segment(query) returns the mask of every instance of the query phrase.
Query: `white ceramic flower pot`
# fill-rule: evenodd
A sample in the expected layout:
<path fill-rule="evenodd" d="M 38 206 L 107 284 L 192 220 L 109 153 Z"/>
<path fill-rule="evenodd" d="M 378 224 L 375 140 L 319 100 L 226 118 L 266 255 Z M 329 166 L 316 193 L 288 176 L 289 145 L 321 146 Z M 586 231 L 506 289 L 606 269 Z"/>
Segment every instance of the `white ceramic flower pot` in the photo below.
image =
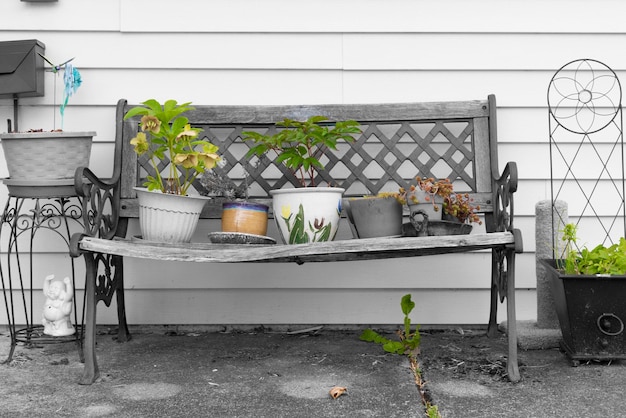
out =
<path fill-rule="evenodd" d="M 280 231 L 284 243 L 289 244 L 328 241 L 332 241 L 336 235 L 342 208 L 342 196 L 345 189 L 334 187 L 309 187 L 304 188 L 272 190 L 274 218 Z"/>
<path fill-rule="evenodd" d="M 209 197 L 196 195 L 192 196 L 185 196 L 162 193 L 158 191 L 149 191 L 145 188 L 135 187 L 139 202 L 139 220 L 143 239 L 151 241 L 170 243 L 180 243 L 189 242 L 196 228 L 202 210 Z"/>
<path fill-rule="evenodd" d="M 0 134 L 0 138 L 6 161 L 10 179 L 25 181 L 40 181 L 66 179 L 74 179 L 76 168 L 89 165 L 93 137 L 97 134 L 93 132 L 28 132 L 26 133 L 18 133 Z"/>

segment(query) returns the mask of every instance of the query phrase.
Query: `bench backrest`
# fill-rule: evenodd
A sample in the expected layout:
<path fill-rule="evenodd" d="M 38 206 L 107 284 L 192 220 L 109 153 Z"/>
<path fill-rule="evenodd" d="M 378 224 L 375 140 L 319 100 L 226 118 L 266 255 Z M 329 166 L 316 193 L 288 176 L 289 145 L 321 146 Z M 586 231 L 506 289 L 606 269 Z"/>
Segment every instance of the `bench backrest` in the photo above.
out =
<path fill-rule="evenodd" d="M 241 132 L 255 130 L 266 133 L 275 130 L 275 123 L 287 118 L 301 120 L 316 115 L 327 116 L 329 122 L 352 119 L 359 121 L 363 132 L 353 143 L 341 143 L 337 151 L 329 152 L 322 160 L 326 169 L 319 174 L 318 182 L 346 188 L 345 197 L 375 194 L 381 191 L 391 191 L 414 184 L 416 176 L 452 179 L 456 191 L 468 191 L 486 216 L 488 231 L 494 203 L 493 180 L 498 176 L 495 96 L 490 95 L 487 100 L 396 104 L 360 104 L 281 106 L 195 106 L 195 110 L 186 115 L 193 125 L 205 129 L 201 134 L 220 147 L 219 153 L 225 161 L 225 166 L 217 169 L 238 184 L 246 180 L 251 199 L 269 200 L 269 190 L 298 182 L 282 165 L 274 163 L 273 156 L 249 159 L 244 156 L 252 144 L 241 140 Z M 123 121 L 124 113 L 133 106 L 122 99 L 118 102 L 114 177 L 121 176 L 121 193 L 120 216 L 125 217 L 138 217 L 138 209 L 133 186 L 141 186 L 145 177 L 152 169 L 148 162 L 136 156 L 130 141 L 138 131 L 138 118 Z M 220 218 L 222 200 L 216 198 L 207 205 L 202 217 Z M 202 194 L 208 193 L 199 180 L 194 187 Z"/>

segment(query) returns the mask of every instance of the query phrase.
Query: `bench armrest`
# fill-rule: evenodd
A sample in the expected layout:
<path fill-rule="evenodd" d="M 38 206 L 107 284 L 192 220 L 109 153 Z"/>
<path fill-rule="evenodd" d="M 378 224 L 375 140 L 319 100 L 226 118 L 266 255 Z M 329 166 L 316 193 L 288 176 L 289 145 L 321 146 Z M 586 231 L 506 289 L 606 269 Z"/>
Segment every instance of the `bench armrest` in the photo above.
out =
<path fill-rule="evenodd" d="M 497 232 L 502 232 L 506 231 L 515 232 L 514 223 L 514 202 L 513 193 L 516 193 L 518 182 L 518 174 L 516 162 L 508 162 L 505 167 L 499 178 L 494 178 L 494 214 L 495 220 L 494 224 Z"/>
<path fill-rule="evenodd" d="M 78 167 L 75 173 L 74 183 L 76 192 L 82 201 L 82 205 L 84 228 L 84 235 L 106 239 L 111 239 L 117 234 L 120 220 L 119 213 L 120 191 L 120 181 L 119 177 L 112 179 L 103 180 L 96 176 L 88 167 Z"/>

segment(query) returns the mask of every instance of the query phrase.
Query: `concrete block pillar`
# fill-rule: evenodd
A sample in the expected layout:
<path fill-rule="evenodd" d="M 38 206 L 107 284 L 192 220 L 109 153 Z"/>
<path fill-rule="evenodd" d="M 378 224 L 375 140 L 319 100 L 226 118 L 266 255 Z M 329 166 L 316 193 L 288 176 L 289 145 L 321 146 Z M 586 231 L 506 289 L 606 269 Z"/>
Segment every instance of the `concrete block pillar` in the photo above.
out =
<path fill-rule="evenodd" d="M 554 258 L 555 251 L 553 247 L 554 243 L 560 247 L 563 227 L 568 221 L 568 207 L 566 202 L 558 200 L 554 202 L 554 216 L 552 216 L 552 201 L 548 200 L 537 202 L 535 209 L 536 219 L 535 236 L 536 250 L 537 302 L 537 328 L 558 329 L 559 325 L 550 288 L 549 278 L 545 269 L 537 260 L 544 258 Z"/>

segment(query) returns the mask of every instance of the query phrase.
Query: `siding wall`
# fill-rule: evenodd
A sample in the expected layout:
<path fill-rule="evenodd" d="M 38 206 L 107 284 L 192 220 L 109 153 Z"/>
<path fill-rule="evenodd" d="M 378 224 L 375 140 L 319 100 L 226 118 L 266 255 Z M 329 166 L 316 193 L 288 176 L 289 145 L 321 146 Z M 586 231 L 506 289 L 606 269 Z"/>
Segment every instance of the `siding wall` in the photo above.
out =
<path fill-rule="evenodd" d="M 516 203 L 517 226 L 523 230 L 525 251 L 517 260 L 518 319 L 527 320 L 536 318 L 534 245 L 534 207 L 538 201 L 549 198 L 549 165 L 546 90 L 554 71 L 575 58 L 594 58 L 612 67 L 622 78 L 626 69 L 624 3 L 619 1 L 513 0 L 509 1 L 329 0 L 304 1 L 200 0 L 61 0 L 55 3 L 26 3 L 15 0 L 0 5 L 0 40 L 38 39 L 46 44 L 46 55 L 57 62 L 75 56 L 74 64 L 82 71 L 83 83 L 66 110 L 65 130 L 97 130 L 91 166 L 102 177 L 111 173 L 114 130 L 114 105 L 120 97 L 136 103 L 152 97 L 161 100 L 170 98 L 202 104 L 286 104 L 430 101 L 476 99 L 497 94 L 501 167 L 508 160 L 517 161 L 521 178 Z M 490 254 L 476 253 L 414 259 L 314 265 L 196 265 L 127 260 L 126 270 L 128 320 L 134 324 L 313 324 L 398 323 L 401 319 L 398 300 L 409 291 L 417 303 L 414 321 L 426 324 L 484 324 L 488 319 Z M 40 304 L 43 276 L 53 273 L 60 277 L 69 274 L 69 259 L 53 236 L 41 238 L 35 253 L 35 304 Z M 20 129 L 53 127 L 54 77 L 47 73 L 45 97 L 20 99 Z M 13 115 L 12 100 L 0 99 L 0 131 Z M 115 323 L 115 310 L 99 307 L 99 323 Z M 202 223 L 198 239 L 219 228 L 218 221 Z M 7 177 L 4 159 L 0 159 L 0 177 Z M 1 187 L 0 196 L 3 207 L 7 191 Z M 56 104 L 60 101 L 62 85 L 59 81 Z M 0 323 L 6 323 L 6 313 L 0 310 Z M 350 234 L 345 223 L 342 234 Z M 503 305 L 499 317 L 505 318 Z"/>

